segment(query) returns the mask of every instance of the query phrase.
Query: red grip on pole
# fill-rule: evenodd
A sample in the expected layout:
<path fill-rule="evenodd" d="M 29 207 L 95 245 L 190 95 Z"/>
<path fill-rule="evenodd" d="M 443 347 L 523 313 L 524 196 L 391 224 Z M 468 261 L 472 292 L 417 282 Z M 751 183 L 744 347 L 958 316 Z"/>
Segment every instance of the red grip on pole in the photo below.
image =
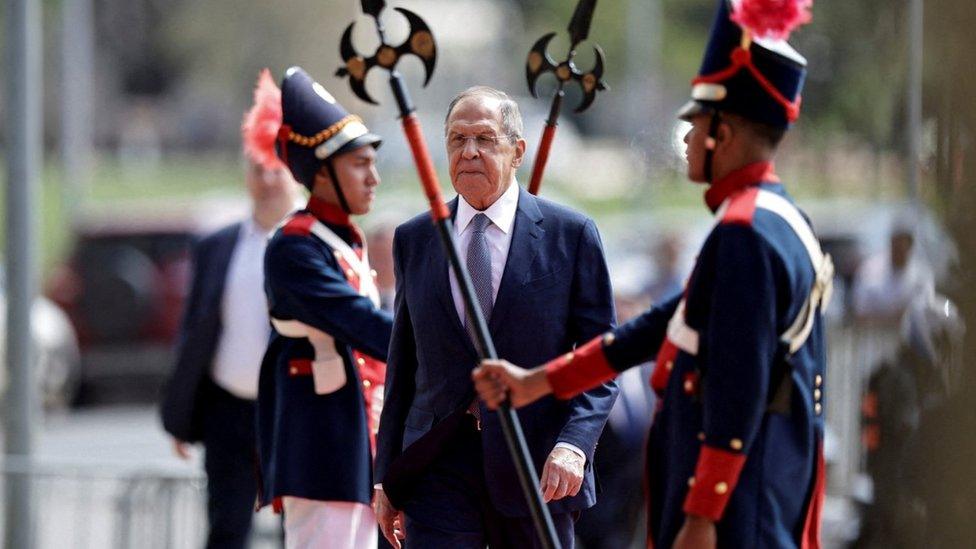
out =
<path fill-rule="evenodd" d="M 537 195 L 542 182 L 542 178 L 547 162 L 556 131 L 557 126 L 547 124 L 544 130 L 543 136 L 537 153 L 529 188 L 529 192 L 533 195 Z"/>
<path fill-rule="evenodd" d="M 427 147 L 419 120 L 415 114 L 410 114 L 402 119 L 402 125 L 412 152 L 421 182 L 430 204 L 431 214 L 436 222 L 450 217 L 450 210 L 444 202 L 434 166 Z"/>

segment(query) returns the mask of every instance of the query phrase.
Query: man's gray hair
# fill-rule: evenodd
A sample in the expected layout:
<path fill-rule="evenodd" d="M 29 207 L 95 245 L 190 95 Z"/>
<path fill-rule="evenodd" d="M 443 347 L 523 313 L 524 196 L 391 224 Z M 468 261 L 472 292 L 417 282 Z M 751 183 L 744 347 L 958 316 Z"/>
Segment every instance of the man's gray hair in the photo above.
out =
<path fill-rule="evenodd" d="M 474 86 L 463 91 L 454 97 L 450 103 L 445 120 L 445 137 L 448 130 L 448 121 L 456 105 L 463 100 L 474 97 L 486 97 L 499 101 L 502 121 L 502 128 L 505 134 L 513 142 L 523 137 L 523 122 L 518 105 L 506 92 L 487 86 Z"/>

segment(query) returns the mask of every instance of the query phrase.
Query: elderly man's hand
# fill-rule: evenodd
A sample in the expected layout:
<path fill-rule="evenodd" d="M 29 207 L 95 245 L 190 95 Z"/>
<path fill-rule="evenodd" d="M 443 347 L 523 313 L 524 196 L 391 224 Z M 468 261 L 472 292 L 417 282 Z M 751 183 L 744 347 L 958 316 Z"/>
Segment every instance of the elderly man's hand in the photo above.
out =
<path fill-rule="evenodd" d="M 481 365 L 473 371 L 472 376 L 479 396 L 491 410 L 497 409 L 507 397 L 511 399 L 511 405 L 517 408 L 529 404 L 550 393 L 551 389 L 544 368 L 540 367 L 529 370 L 524 369 L 503 360 L 484 360 Z"/>
<path fill-rule="evenodd" d="M 402 545 L 400 541 L 406 539 L 404 516 L 403 512 L 395 509 L 392 505 L 385 493 L 380 487 L 374 490 L 373 508 L 376 519 L 384 536 L 391 546 L 399 549 Z"/>
<path fill-rule="evenodd" d="M 544 501 L 549 502 L 577 495 L 582 485 L 584 473 L 585 458 L 572 450 L 562 447 L 556 447 L 551 452 L 543 468 L 540 484 Z"/>

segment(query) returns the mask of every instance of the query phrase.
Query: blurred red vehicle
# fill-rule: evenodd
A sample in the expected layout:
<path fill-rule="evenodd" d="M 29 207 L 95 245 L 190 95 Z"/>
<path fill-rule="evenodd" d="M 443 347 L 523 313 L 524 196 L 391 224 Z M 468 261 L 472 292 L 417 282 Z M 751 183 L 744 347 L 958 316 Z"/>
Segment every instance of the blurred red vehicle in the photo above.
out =
<path fill-rule="evenodd" d="M 73 245 L 65 262 L 54 269 L 46 285 L 46 295 L 65 310 L 78 335 L 80 364 L 74 401 L 81 404 L 102 400 L 153 400 L 172 366 L 175 342 L 190 278 L 191 248 L 197 239 L 238 217 L 242 209 L 224 201 L 218 204 L 195 202 L 189 204 L 171 203 L 166 205 L 116 206 L 110 211 L 88 212 L 75 224 Z"/>

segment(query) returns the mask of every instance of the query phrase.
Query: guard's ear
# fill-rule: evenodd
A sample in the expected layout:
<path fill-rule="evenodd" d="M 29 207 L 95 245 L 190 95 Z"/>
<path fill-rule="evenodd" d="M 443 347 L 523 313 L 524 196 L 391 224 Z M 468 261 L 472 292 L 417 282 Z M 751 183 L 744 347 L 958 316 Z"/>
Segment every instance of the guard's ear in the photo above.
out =
<path fill-rule="evenodd" d="M 731 147 L 734 140 L 737 136 L 737 129 L 726 119 L 722 119 L 718 125 L 715 137 L 715 146 L 713 150 L 717 152 L 726 150 Z"/>
<path fill-rule="evenodd" d="M 313 181 L 312 188 L 322 185 L 331 185 L 331 178 L 329 172 L 324 163 L 321 163 L 319 167 L 314 176 Z"/>
<path fill-rule="evenodd" d="M 329 171 L 323 161 L 313 178 L 312 185 L 309 190 L 311 194 L 330 202 L 338 205 L 338 201 Z"/>

